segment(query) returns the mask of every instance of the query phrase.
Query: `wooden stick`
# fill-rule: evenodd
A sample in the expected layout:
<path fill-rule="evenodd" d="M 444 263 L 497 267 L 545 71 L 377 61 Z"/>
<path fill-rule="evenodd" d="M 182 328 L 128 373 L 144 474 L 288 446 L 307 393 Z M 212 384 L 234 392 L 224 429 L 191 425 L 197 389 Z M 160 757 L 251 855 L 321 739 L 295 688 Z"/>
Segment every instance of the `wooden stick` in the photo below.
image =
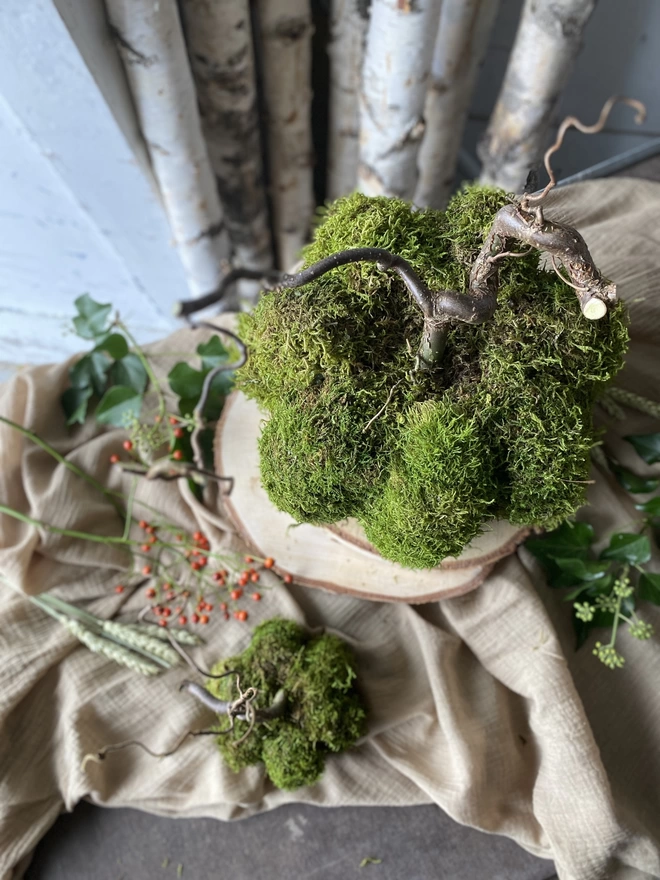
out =
<path fill-rule="evenodd" d="M 529 171 L 542 158 L 554 109 L 571 73 L 582 43 L 582 34 L 595 6 L 595 0 L 557 0 L 551 4 L 526 0 L 518 30 L 499 97 L 479 151 L 483 164 L 481 181 L 499 186 L 510 192 L 521 192 Z"/>
<path fill-rule="evenodd" d="M 201 128 L 195 91 L 175 0 L 107 0 L 106 7 L 112 30 L 126 70 L 142 131 L 147 144 L 154 173 L 180 255 L 188 275 L 191 292 L 198 297 L 216 288 L 223 274 L 223 260 L 229 256 L 229 241 L 224 227 L 220 203 Z"/>
<path fill-rule="evenodd" d="M 257 100 L 257 84 L 250 15 L 248 0 L 225 0 L 221 3 L 209 3 L 205 0 L 181 0 L 180 6 L 192 72 L 195 80 L 202 124 L 211 163 L 219 191 L 225 219 L 236 263 L 252 269 L 271 269 L 273 257 L 266 196 Z M 241 282 L 242 293 L 253 300 L 258 292 L 258 284 Z"/>
<path fill-rule="evenodd" d="M 499 5 L 499 0 L 443 0 L 439 30 L 433 57 L 431 82 L 426 98 L 425 110 L 426 128 L 419 155 L 419 178 L 414 198 L 415 204 L 421 207 L 445 208 L 454 186 L 458 155 L 477 74 L 485 53 L 488 41 Z"/>
<path fill-rule="evenodd" d="M 314 206 L 312 179 L 313 151 L 311 133 L 311 46 L 312 26 L 309 0 L 256 0 L 256 18 L 259 27 L 258 42 L 263 71 L 262 86 L 266 114 L 267 148 L 277 264 L 287 271 L 297 260 L 300 249 L 308 240 Z"/>
<path fill-rule="evenodd" d="M 369 196 L 384 195 L 412 199 L 417 179 L 417 156 L 424 129 L 423 111 L 440 11 L 440 3 L 434 0 L 373 0 L 366 44 L 362 86 L 360 96 L 360 149 L 358 173 L 358 189 Z"/>

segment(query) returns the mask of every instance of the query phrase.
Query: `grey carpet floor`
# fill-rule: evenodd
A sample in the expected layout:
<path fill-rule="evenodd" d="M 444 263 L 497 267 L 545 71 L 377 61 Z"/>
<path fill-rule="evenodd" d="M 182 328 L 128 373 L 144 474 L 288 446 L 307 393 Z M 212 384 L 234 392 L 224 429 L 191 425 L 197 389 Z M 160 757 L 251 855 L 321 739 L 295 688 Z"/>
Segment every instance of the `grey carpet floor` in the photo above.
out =
<path fill-rule="evenodd" d="M 24 880 L 208 880 L 377 880 L 548 880 L 555 876 L 552 862 L 534 858 L 510 840 L 458 825 L 435 806 L 359 808 L 322 808 L 292 804 L 239 822 L 224 823 L 211 819 L 166 819 L 127 809 L 102 809 L 83 802 L 70 814 L 62 815 L 40 844 Z M 379 863 L 360 864 L 365 858 L 380 859 Z"/>

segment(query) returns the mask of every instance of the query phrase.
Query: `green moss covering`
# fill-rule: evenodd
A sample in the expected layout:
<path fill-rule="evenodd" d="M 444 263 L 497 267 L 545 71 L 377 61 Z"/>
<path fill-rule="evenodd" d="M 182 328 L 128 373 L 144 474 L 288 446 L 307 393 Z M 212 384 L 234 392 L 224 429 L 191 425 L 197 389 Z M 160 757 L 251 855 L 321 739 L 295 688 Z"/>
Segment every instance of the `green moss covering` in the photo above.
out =
<path fill-rule="evenodd" d="M 429 567 L 462 550 L 480 531 L 484 522 L 499 516 L 518 524 L 552 526 L 584 503 L 589 451 L 595 441 L 591 412 L 596 397 L 621 368 L 628 341 L 625 309 L 618 303 L 600 322 L 583 319 L 575 293 L 552 273 L 541 270 L 535 253 L 506 261 L 501 267 L 497 310 L 492 320 L 480 326 L 453 324 L 442 363 L 429 372 L 411 372 L 422 329 L 422 315 L 398 276 L 367 263 L 345 266 L 300 289 L 266 293 L 253 313 L 240 316 L 240 331 L 251 357 L 238 374 L 237 385 L 271 414 L 260 439 L 262 481 L 272 501 L 300 522 L 329 523 L 347 516 L 356 516 L 381 554 L 411 568 Z M 412 210 L 404 201 L 353 195 L 331 204 L 304 255 L 306 266 L 336 251 L 359 246 L 383 247 L 408 259 L 430 288 L 467 290 L 470 268 L 498 209 L 508 201 L 504 193 L 487 187 L 471 187 L 456 195 L 445 212 Z"/>
<path fill-rule="evenodd" d="M 355 665 L 350 648 L 339 638 L 330 634 L 309 637 L 301 627 L 291 621 L 272 619 L 256 627 L 250 646 L 240 655 L 222 661 L 212 670 L 216 675 L 230 669 L 238 671 L 242 688 L 255 687 L 259 691 L 257 705 L 264 708 L 270 705 L 280 689 L 286 693 L 286 712 L 281 718 L 256 725 L 245 741 L 236 745 L 247 729 L 247 722 L 237 721 L 233 733 L 218 738 L 218 747 L 228 765 L 235 771 L 252 764 L 263 762 L 268 775 L 277 788 L 293 789 L 314 783 L 323 773 L 326 753 L 347 750 L 365 731 L 365 710 L 355 686 Z M 209 682 L 208 689 L 222 700 L 236 699 L 234 676 Z"/>

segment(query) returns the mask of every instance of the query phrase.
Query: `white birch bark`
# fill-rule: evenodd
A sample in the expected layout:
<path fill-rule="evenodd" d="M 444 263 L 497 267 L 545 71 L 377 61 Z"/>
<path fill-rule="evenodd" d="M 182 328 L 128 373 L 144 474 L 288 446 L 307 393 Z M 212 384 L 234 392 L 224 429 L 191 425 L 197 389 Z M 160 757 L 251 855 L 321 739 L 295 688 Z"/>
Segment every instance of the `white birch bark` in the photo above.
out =
<path fill-rule="evenodd" d="M 288 271 L 296 261 L 301 247 L 308 241 L 314 205 L 312 173 L 313 153 L 311 130 L 311 47 L 312 25 L 309 0 L 256 0 L 262 70 L 262 84 L 266 115 L 268 160 L 275 247 L 278 265 Z"/>
<path fill-rule="evenodd" d="M 212 169 L 215 174 L 226 224 L 237 265 L 253 268 L 269 268 L 272 264 L 271 241 L 264 179 L 257 99 L 257 86 L 249 5 L 248 0 L 224 0 L 220 3 L 210 3 L 206 0 L 181 0 L 180 7 L 191 66 L 196 86 L 202 124 Z"/>
<path fill-rule="evenodd" d="M 327 194 L 330 200 L 352 192 L 356 187 L 359 149 L 359 115 L 358 98 L 369 14 L 366 0 L 332 0 L 330 29 L 331 39 L 328 48 L 330 64 L 329 118 Z"/>
<path fill-rule="evenodd" d="M 526 0 L 500 94 L 479 152 L 483 165 L 480 181 L 494 184 L 512 192 L 522 192 L 529 170 L 542 158 L 554 109 L 572 71 L 573 65 L 581 47 L 583 31 L 595 6 L 596 0 L 555 0 L 551 3 Z"/>
<path fill-rule="evenodd" d="M 419 155 L 419 175 L 414 201 L 417 206 L 443 209 L 446 205 L 454 184 L 458 155 L 475 83 L 499 5 L 499 0 L 444 0 L 433 58 L 431 83 L 426 96 L 425 113 L 426 128 Z"/>
<path fill-rule="evenodd" d="M 188 276 L 190 289 L 194 296 L 206 294 L 216 287 L 223 273 L 222 261 L 229 256 L 229 244 L 216 187 L 201 129 L 196 96 L 175 0 L 106 0 L 107 13 L 127 74 L 142 131 L 147 145 L 154 172 L 177 247 Z"/>
<path fill-rule="evenodd" d="M 370 196 L 382 195 L 413 199 L 417 177 L 417 156 L 424 129 L 423 112 L 441 6 L 440 0 L 373 0 L 366 44 L 362 86 L 360 93 L 360 151 L 358 173 L 358 189 Z"/>

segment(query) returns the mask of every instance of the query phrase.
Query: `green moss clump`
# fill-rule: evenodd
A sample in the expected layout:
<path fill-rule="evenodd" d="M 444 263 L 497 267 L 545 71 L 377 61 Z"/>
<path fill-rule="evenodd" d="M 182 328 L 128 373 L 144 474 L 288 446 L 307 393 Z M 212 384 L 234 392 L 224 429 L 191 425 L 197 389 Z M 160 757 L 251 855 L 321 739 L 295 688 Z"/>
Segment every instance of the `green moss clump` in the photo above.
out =
<path fill-rule="evenodd" d="M 282 717 L 256 725 L 244 742 L 236 744 L 247 730 L 247 722 L 236 721 L 234 732 L 217 740 L 220 752 L 231 769 L 237 771 L 249 765 L 263 762 L 268 776 L 277 787 L 289 790 L 314 783 L 322 775 L 326 753 L 344 751 L 365 733 L 365 710 L 355 686 L 355 663 L 348 645 L 335 635 L 308 636 L 303 629 L 292 621 L 274 619 L 262 623 L 255 629 L 251 643 L 241 655 L 221 661 L 212 671 L 215 675 L 231 669 L 239 674 L 242 688 L 255 687 L 258 691 L 258 707 L 268 707 L 279 690 L 286 694 L 286 711 Z M 235 676 L 229 676 L 207 684 L 211 693 L 223 700 L 236 699 Z"/>
<path fill-rule="evenodd" d="M 595 441 L 591 410 L 598 395 L 621 367 L 628 342 L 626 313 L 622 304 L 615 305 L 602 320 L 591 322 L 582 317 L 574 292 L 553 274 L 539 268 L 539 255 L 506 260 L 500 270 L 498 308 L 492 320 L 480 326 L 452 324 L 443 361 L 433 370 L 414 374 L 411 369 L 422 332 L 422 315 L 398 276 L 366 263 L 343 266 L 298 290 L 265 293 L 255 311 L 240 318 L 240 331 L 251 356 L 236 378 L 238 386 L 271 414 L 260 439 L 262 481 L 272 501 L 300 522 L 330 523 L 351 515 L 361 522 L 370 540 L 384 556 L 412 568 L 430 567 L 459 552 L 496 516 L 521 524 L 552 526 L 583 504 L 591 449 Z M 401 200 L 353 195 L 331 204 L 304 255 L 306 266 L 336 251 L 361 246 L 383 247 L 406 258 L 432 289 L 467 290 L 471 266 L 498 209 L 508 201 L 504 193 L 488 187 L 471 187 L 456 195 L 445 212 L 413 210 Z"/>

